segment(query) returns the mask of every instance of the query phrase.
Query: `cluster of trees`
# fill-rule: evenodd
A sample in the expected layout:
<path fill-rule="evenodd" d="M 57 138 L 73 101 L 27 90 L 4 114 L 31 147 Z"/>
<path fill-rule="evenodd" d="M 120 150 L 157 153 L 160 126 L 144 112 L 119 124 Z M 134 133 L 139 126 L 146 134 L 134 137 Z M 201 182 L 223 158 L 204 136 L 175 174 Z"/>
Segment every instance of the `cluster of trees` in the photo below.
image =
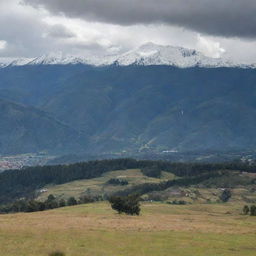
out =
<path fill-rule="evenodd" d="M 183 200 L 172 200 L 174 201 L 167 202 L 168 204 L 177 205 L 185 205 L 189 203 Z"/>
<path fill-rule="evenodd" d="M 127 180 L 125 180 L 121 179 L 113 178 L 109 180 L 108 179 L 107 184 L 114 185 L 119 185 L 124 186 L 129 184 Z"/>
<path fill-rule="evenodd" d="M 152 165 L 154 166 L 142 168 L 141 170 L 144 175 L 149 177 L 160 178 L 161 176 L 161 169 L 156 165 Z"/>
<path fill-rule="evenodd" d="M 68 198 L 67 200 L 61 199 L 60 200 L 56 199 L 53 195 L 49 195 L 47 199 L 43 202 L 35 200 L 18 200 L 13 203 L 8 204 L 0 207 L 0 213 L 5 213 L 26 212 L 30 212 L 43 211 L 67 206 L 71 206 L 79 204 L 83 204 L 92 202 L 100 200 L 100 198 L 91 198 L 87 196 L 83 196 L 78 199 L 80 200 L 77 200 L 73 197 Z"/>
<path fill-rule="evenodd" d="M 173 173 L 177 176 L 182 177 L 181 182 L 175 181 L 174 183 L 170 182 L 166 184 L 161 184 L 157 190 L 162 187 L 176 185 L 189 185 L 204 180 L 209 176 L 216 177 L 217 173 L 223 174 L 225 172 L 221 172 L 218 170 L 234 170 L 252 172 L 256 173 L 256 166 L 239 162 L 218 164 L 192 163 L 176 163 L 165 161 L 136 160 L 134 159 L 112 159 L 110 160 L 98 160 L 81 163 L 67 165 L 45 166 L 31 167 L 20 170 L 11 170 L 0 173 L 0 204 L 11 202 L 23 197 L 28 198 L 32 198 L 36 190 L 41 188 L 48 184 L 61 184 L 82 179 L 89 179 L 101 176 L 105 172 L 117 170 L 133 169 L 137 168 L 142 169 L 144 174 L 157 177 L 164 171 Z M 144 190 L 148 190 L 147 184 L 143 189 Z"/>
<path fill-rule="evenodd" d="M 119 214 L 124 213 L 128 215 L 139 215 L 140 213 L 140 203 L 139 205 L 140 197 L 137 195 L 129 195 L 127 196 L 122 196 L 124 197 L 118 196 L 114 196 L 109 199 L 112 209 L 116 210 Z"/>
<path fill-rule="evenodd" d="M 245 205 L 243 208 L 243 212 L 245 215 L 249 215 L 248 214 L 252 216 L 256 216 L 256 205 L 250 205 L 252 206 Z"/>

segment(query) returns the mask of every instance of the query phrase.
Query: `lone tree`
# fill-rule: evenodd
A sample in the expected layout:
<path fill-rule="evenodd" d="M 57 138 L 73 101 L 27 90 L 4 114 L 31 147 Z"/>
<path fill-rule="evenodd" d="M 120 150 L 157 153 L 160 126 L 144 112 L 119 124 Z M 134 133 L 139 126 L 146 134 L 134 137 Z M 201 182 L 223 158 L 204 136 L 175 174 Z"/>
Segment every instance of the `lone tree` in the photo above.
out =
<path fill-rule="evenodd" d="M 109 199 L 112 209 L 116 210 L 119 214 L 124 213 L 128 215 L 139 215 L 140 213 L 140 203 L 139 205 L 140 197 L 137 195 L 130 195 L 122 197 L 120 196 L 114 196 Z"/>
<path fill-rule="evenodd" d="M 228 189 L 224 189 L 221 195 L 220 196 L 221 201 L 225 203 L 226 202 L 228 202 L 231 197 L 231 191 Z"/>

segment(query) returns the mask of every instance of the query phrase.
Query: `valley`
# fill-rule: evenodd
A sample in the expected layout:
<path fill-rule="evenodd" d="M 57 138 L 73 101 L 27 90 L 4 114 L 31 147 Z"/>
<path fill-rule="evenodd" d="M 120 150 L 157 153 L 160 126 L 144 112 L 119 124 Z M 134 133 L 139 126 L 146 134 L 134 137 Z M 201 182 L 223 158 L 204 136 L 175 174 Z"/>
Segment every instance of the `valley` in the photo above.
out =
<path fill-rule="evenodd" d="M 256 256 L 256 46 L 256 0 L 207 0 L 147 0 L 141 1 L 107 0 L 0 0 L 0 244 L 0 256 Z"/>

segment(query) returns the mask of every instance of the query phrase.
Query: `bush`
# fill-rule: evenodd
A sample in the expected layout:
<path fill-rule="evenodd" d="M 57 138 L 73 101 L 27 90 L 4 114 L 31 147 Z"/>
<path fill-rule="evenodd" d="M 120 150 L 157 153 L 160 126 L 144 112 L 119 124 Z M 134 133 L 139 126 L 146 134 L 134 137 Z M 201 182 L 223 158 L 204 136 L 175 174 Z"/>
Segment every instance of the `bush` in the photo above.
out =
<path fill-rule="evenodd" d="M 89 196 L 85 195 L 80 197 L 78 202 L 79 204 L 83 204 L 92 203 L 99 200 L 96 196 L 96 198 Z"/>
<path fill-rule="evenodd" d="M 49 256 L 64 256 L 66 255 L 62 252 L 60 251 L 56 251 L 51 253 L 50 252 Z"/>
<path fill-rule="evenodd" d="M 124 213 L 130 215 L 139 215 L 140 213 L 140 206 L 139 202 L 140 200 L 139 196 L 135 195 L 134 195 L 123 196 L 125 197 L 118 196 L 112 197 L 109 199 L 112 209 L 116 210 L 119 214 Z"/>
<path fill-rule="evenodd" d="M 243 214 L 247 215 L 250 211 L 250 209 L 248 205 L 245 205 L 243 208 Z"/>
<path fill-rule="evenodd" d="M 247 205 L 246 204 L 243 208 L 243 214 L 247 215 L 250 214 L 250 216 L 256 216 L 256 205 L 251 205 L 250 207 Z"/>
<path fill-rule="evenodd" d="M 168 202 L 167 201 L 168 204 L 177 205 L 185 205 L 188 203 L 186 201 L 182 200 L 176 200 Z"/>
<path fill-rule="evenodd" d="M 48 196 L 48 198 L 45 202 L 46 209 L 53 209 L 58 208 L 59 205 L 58 202 L 55 197 L 51 194 Z"/>
<path fill-rule="evenodd" d="M 77 205 L 77 201 L 74 197 L 70 197 L 67 202 L 68 207 L 69 206 L 72 206 Z"/>
<path fill-rule="evenodd" d="M 114 185 L 122 185 L 120 186 L 128 185 L 128 181 L 125 180 L 112 178 L 113 179 L 108 180 L 107 184 Z"/>
<path fill-rule="evenodd" d="M 62 198 L 59 202 L 59 207 L 65 207 L 66 205 L 66 201 L 63 199 Z"/>
<path fill-rule="evenodd" d="M 252 216 L 256 216 L 256 205 L 252 205 L 250 208 L 250 215 Z"/>
<path fill-rule="evenodd" d="M 228 202 L 231 197 L 231 191 L 228 189 L 224 189 L 221 195 L 220 196 L 220 200 L 223 202 Z"/>

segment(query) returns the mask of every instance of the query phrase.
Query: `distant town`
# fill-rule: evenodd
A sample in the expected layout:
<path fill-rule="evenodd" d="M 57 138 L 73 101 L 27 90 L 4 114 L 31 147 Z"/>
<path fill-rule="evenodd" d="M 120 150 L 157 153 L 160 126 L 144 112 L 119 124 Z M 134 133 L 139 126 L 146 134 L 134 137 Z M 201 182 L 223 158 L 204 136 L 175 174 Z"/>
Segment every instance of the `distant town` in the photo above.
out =
<path fill-rule="evenodd" d="M 38 153 L 40 154 L 32 153 L 27 153 L 29 154 L 25 154 L 6 156 L 0 156 L 0 171 L 8 170 L 13 169 L 22 169 L 23 167 L 30 166 L 45 165 L 49 160 L 55 158 L 52 156 L 50 156 L 44 153 Z"/>

